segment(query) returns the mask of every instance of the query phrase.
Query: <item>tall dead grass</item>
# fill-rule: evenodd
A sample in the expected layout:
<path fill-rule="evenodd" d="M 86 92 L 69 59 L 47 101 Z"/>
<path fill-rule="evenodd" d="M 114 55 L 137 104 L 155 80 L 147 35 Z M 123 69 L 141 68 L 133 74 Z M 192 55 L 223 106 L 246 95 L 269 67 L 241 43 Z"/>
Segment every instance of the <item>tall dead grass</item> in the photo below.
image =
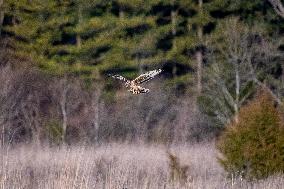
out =
<path fill-rule="evenodd" d="M 166 150 L 165 146 L 117 144 L 109 144 L 98 147 L 85 147 L 80 146 L 60 148 L 44 148 L 38 149 L 31 146 L 25 146 L 17 147 L 12 149 L 2 148 L 1 152 L 0 188 L 5 189 L 9 188 L 30 189 L 75 188 L 83 189 L 87 188 L 106 189 L 134 189 L 177 188 L 210 189 L 214 188 L 223 189 L 233 188 L 278 189 L 283 188 L 284 176 L 274 176 L 267 179 L 253 182 L 245 181 L 239 178 L 233 179 L 228 179 L 216 160 L 216 152 L 213 144 L 199 144 L 183 146 L 173 146 Z M 173 182 L 171 178 L 170 162 L 167 151 L 169 151 L 177 157 L 182 165 L 186 165 L 189 167 L 187 172 L 188 176 L 186 181 L 181 184 L 177 182 Z"/>

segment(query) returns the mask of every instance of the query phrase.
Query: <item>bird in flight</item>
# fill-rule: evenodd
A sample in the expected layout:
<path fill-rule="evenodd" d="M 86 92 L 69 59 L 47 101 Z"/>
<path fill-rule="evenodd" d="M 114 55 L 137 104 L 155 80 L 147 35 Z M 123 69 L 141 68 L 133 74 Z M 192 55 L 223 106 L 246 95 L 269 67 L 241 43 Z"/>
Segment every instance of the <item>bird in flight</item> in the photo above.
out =
<path fill-rule="evenodd" d="M 124 82 L 125 82 L 125 87 L 129 89 L 128 91 L 134 94 L 147 93 L 151 90 L 144 88 L 138 85 L 146 82 L 147 82 L 152 79 L 157 75 L 161 73 L 163 71 L 160 69 L 157 70 L 154 70 L 147 72 L 143 74 L 142 74 L 133 80 L 129 80 L 122 76 L 118 75 L 108 75 L 111 76 L 113 78 L 120 80 Z"/>

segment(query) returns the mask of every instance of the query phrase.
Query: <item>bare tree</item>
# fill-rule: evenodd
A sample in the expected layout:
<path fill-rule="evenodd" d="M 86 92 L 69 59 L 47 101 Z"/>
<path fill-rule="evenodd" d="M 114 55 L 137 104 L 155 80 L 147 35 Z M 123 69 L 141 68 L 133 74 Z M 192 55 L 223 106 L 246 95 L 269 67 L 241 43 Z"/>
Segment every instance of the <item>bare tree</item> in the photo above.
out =
<path fill-rule="evenodd" d="M 279 0 L 268 0 L 271 4 L 273 7 L 273 8 L 277 14 L 283 18 L 284 18 L 284 7 L 281 1 Z"/>
<path fill-rule="evenodd" d="M 284 76 L 283 72 L 284 68 L 283 63 L 283 54 L 278 49 L 282 42 L 282 41 L 278 39 L 268 38 L 263 31 L 264 30 L 256 25 L 251 29 L 251 34 L 249 39 L 250 41 L 250 50 L 251 52 L 248 63 L 249 67 L 248 71 L 250 72 L 250 78 L 258 87 L 263 89 L 269 93 L 274 98 L 275 102 L 279 105 L 283 107 L 282 99 L 284 94 L 283 92 L 284 88 Z M 273 72 L 278 66 L 281 70 L 283 76 L 276 76 Z"/>
<path fill-rule="evenodd" d="M 173 43 L 173 49 L 176 49 L 177 48 L 176 43 L 175 36 L 176 38 L 177 28 L 177 23 L 178 11 L 173 9 L 173 8 L 175 4 L 175 0 L 171 0 L 171 4 L 172 8 L 171 13 L 171 31 L 173 38 L 174 36 Z"/>
<path fill-rule="evenodd" d="M 59 86 L 61 90 L 59 90 L 60 92 L 60 100 L 59 102 L 62 115 L 62 141 L 65 142 L 65 139 L 67 127 L 67 123 L 68 119 L 67 114 L 67 94 L 69 91 L 70 87 L 66 75 L 64 78 L 60 80 L 59 85 Z"/>
<path fill-rule="evenodd" d="M 53 99 L 55 100 L 59 107 L 62 119 L 62 131 L 61 136 L 62 142 L 65 142 L 66 133 L 68 122 L 68 109 L 67 105 L 68 99 L 68 95 L 70 91 L 70 81 L 68 80 L 67 75 L 63 75 L 65 76 L 61 78 L 55 78 L 53 82 L 50 85 L 50 90 L 51 90 L 53 95 Z"/>
<path fill-rule="evenodd" d="M 93 97 L 89 98 L 87 91 L 83 89 L 82 82 L 79 78 L 65 76 L 65 77 L 58 78 L 58 77 L 54 78 L 52 83 L 50 83 L 50 88 L 52 95 L 52 99 L 55 103 L 57 107 L 58 113 L 57 118 L 61 119 L 61 139 L 64 144 L 68 141 L 72 142 L 71 138 L 67 139 L 67 131 L 71 131 L 69 133 L 75 141 L 76 139 L 80 140 L 80 138 L 76 138 L 76 136 L 85 139 L 81 135 L 82 133 L 86 133 L 91 131 L 85 131 L 87 125 L 92 121 L 92 117 L 93 113 L 92 111 L 93 103 L 92 101 Z"/>
<path fill-rule="evenodd" d="M 9 95 L 8 97 L 9 92 L 11 89 L 12 77 L 11 70 L 10 66 L 6 66 L 8 65 L 4 66 L 1 66 L 0 73 L 0 89 L 1 87 L 0 94 L 0 120 L 1 132 L 1 136 L 0 136 L 2 140 L 1 141 L 2 145 L 6 144 L 5 143 L 5 133 L 7 121 L 7 116 L 8 102 L 7 104 L 8 99 Z"/>
<path fill-rule="evenodd" d="M 26 98 L 21 104 L 21 113 L 23 117 L 23 124 L 25 124 L 25 127 L 31 130 L 32 140 L 35 145 L 40 145 L 41 143 L 42 126 L 40 112 L 40 98 L 41 98 L 38 91 L 32 91 L 34 92 L 28 94 L 26 97 Z"/>
<path fill-rule="evenodd" d="M 202 72 L 203 56 L 202 51 L 200 48 L 196 53 L 197 69 L 197 92 L 199 96 L 201 94 L 202 86 Z M 203 29 L 202 25 L 198 25 L 197 30 L 197 34 L 199 42 L 202 43 L 203 39 Z M 203 7 L 203 0 L 198 0 L 198 6 L 201 13 L 202 15 Z"/>
<path fill-rule="evenodd" d="M 281 104 L 280 100 L 269 87 L 264 84 L 263 79 L 263 75 L 265 75 L 267 71 L 263 65 L 271 65 L 270 58 L 276 55 L 276 49 L 268 42 L 266 42 L 260 31 L 256 28 L 250 28 L 240 23 L 237 18 L 233 18 L 226 21 L 219 33 L 217 35 L 222 38 L 224 42 L 216 44 L 217 49 L 208 57 L 213 64 L 211 66 L 208 71 L 208 79 L 207 89 L 208 99 L 212 104 L 211 111 L 221 123 L 226 124 L 234 117 L 234 121 L 238 121 L 238 113 L 240 108 L 247 100 L 249 96 L 253 93 L 256 86 L 266 87 L 274 96 L 276 101 Z"/>
<path fill-rule="evenodd" d="M 101 98 L 102 92 L 102 85 L 98 83 L 95 83 L 94 86 L 95 91 L 91 91 L 91 113 L 91 123 L 93 127 L 92 127 L 94 135 L 94 140 L 97 144 L 99 142 L 99 138 L 100 122 L 100 117 L 102 102 Z"/>
<path fill-rule="evenodd" d="M 249 30 L 238 22 L 238 19 L 229 19 L 222 28 L 226 28 L 220 33 L 224 40 L 224 43 L 216 45 L 220 54 L 214 55 L 212 53 L 210 58 L 214 63 L 211 67 L 209 72 L 210 78 L 207 79 L 213 84 L 208 86 L 212 87 L 211 92 L 216 93 L 220 93 L 220 95 L 215 94 L 216 96 L 215 103 L 218 104 L 219 108 L 215 109 L 215 113 L 218 119 L 225 125 L 231 118 L 233 116 L 235 117 L 235 121 L 238 121 L 238 114 L 240 106 L 243 104 L 249 95 L 250 94 L 241 95 L 242 90 L 246 89 L 251 83 L 250 77 L 250 73 L 247 71 L 248 69 L 249 62 L 253 52 L 251 50 L 248 43 Z"/>
<path fill-rule="evenodd" d="M 10 141 L 16 139 L 20 140 L 25 139 L 33 141 L 35 145 L 39 145 L 41 141 L 41 135 L 43 134 L 42 121 L 43 121 L 42 116 L 41 105 L 46 93 L 44 87 L 42 87 L 46 85 L 42 76 L 35 70 L 24 66 L 17 68 L 12 68 L 10 64 L 1 67 L 1 77 L 4 77 L 0 80 L 5 79 L 1 83 L 1 89 L 0 99 L 1 119 L 2 125 L 6 127 L 5 132 L 5 137 Z"/>

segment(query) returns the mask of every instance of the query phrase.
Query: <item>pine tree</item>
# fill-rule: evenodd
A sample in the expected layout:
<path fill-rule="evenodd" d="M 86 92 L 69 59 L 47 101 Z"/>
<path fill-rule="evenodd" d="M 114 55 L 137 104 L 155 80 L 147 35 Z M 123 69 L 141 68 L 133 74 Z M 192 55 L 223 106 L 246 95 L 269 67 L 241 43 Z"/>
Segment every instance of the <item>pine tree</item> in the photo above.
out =
<path fill-rule="evenodd" d="M 140 73 L 147 67 L 164 67 L 166 71 L 172 78 L 168 81 L 175 86 L 190 87 L 190 92 L 194 91 L 199 95 L 202 89 L 203 71 L 204 63 L 207 61 L 204 56 L 207 50 L 211 48 L 208 44 L 209 35 L 221 20 L 228 15 L 238 15 L 246 22 L 256 22 L 255 18 L 259 13 L 262 23 L 269 18 L 268 28 L 272 32 L 278 27 L 277 31 L 281 32 L 282 25 L 272 24 L 276 16 L 270 17 L 274 13 L 271 7 L 267 9 L 266 2 L 259 0 L 252 2 L 245 1 L 217 0 L 210 1 L 196 0 L 135 0 L 131 1 L 123 0 L 102 1 L 80 0 L 45 1 L 41 0 L 30 1 L 20 0 L 6 0 L 6 24 L 3 31 L 12 36 L 17 55 L 31 59 L 39 65 L 42 69 L 54 74 L 68 73 L 75 76 L 88 77 L 95 77 L 105 72 L 120 71 L 130 77 L 136 75 L 138 69 Z"/>
<path fill-rule="evenodd" d="M 122 72 L 127 76 L 132 77 L 137 74 L 135 70 L 139 70 L 139 72 L 143 72 L 143 67 L 144 61 L 151 61 L 155 52 L 155 43 L 156 41 L 154 32 L 156 28 L 155 19 L 152 15 L 146 14 L 150 12 L 151 6 L 155 1 L 149 1 L 145 2 L 140 0 L 132 1 L 127 1 L 120 0 L 116 1 L 113 1 L 111 10 L 108 15 L 115 21 L 112 27 L 112 31 L 108 37 L 111 41 L 110 47 L 111 47 L 107 55 L 107 57 L 104 61 L 104 65 L 109 67 L 106 69 L 115 69 L 120 72 Z"/>
<path fill-rule="evenodd" d="M 198 95 L 200 95 L 202 87 L 202 68 L 205 61 L 203 56 L 207 48 L 209 48 L 206 43 L 208 36 L 207 34 L 211 32 L 214 28 L 216 19 L 210 14 L 224 7 L 224 1 L 217 0 L 204 2 L 201 0 L 198 1 L 194 0 L 169 0 L 167 1 L 159 1 L 156 7 L 157 11 L 157 16 L 159 21 L 158 28 L 161 27 L 165 28 L 163 35 L 165 36 L 159 41 L 163 45 L 162 49 L 163 57 L 165 57 L 161 60 L 171 67 L 173 79 L 171 81 L 176 85 L 180 85 L 184 87 L 190 87 L 191 94 L 193 91 Z M 192 73 L 193 70 L 195 74 Z"/>
<path fill-rule="evenodd" d="M 14 36 L 13 44 L 16 49 L 16 54 L 21 57 L 29 58 L 34 62 L 36 62 L 41 69 L 50 73 L 62 75 L 67 73 L 73 75 L 85 76 L 84 75 L 92 76 L 92 71 L 96 69 L 96 62 L 101 57 L 97 55 L 105 50 L 107 45 L 98 40 L 94 40 L 95 36 L 106 31 L 110 25 L 106 25 L 101 22 L 96 24 L 91 16 L 92 9 L 99 4 L 84 1 L 84 3 L 78 0 L 51 1 L 44 1 L 40 0 L 34 1 L 15 1 L 11 0 L 7 2 L 7 16 L 11 18 L 11 23 L 5 26 L 4 30 Z"/>

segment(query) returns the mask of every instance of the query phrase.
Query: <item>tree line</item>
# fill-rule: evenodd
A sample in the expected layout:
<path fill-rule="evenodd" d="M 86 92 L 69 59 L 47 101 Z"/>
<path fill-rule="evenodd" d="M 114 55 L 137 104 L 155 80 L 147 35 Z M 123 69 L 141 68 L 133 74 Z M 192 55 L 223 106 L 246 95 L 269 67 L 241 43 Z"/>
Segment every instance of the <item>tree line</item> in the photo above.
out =
<path fill-rule="evenodd" d="M 278 0 L 256 0 L 252 1 L 240 0 L 130 0 L 111 0 L 107 1 L 95 0 L 32 0 L 7 0 L 1 3 L 1 81 L 1 119 L 4 130 L 2 137 L 8 141 L 12 138 L 40 140 L 61 141 L 81 140 L 83 138 L 90 141 L 133 140 L 172 142 L 182 139 L 182 141 L 199 140 L 215 134 L 225 125 L 233 120 L 237 121 L 240 107 L 250 99 L 259 87 L 267 89 L 279 105 L 283 103 L 283 34 L 284 30 L 283 13 L 283 4 Z M 116 83 L 104 76 L 109 73 L 118 73 L 130 78 L 154 68 L 164 69 L 161 79 L 152 84 L 153 91 L 150 96 L 133 97 L 125 94 Z"/>

